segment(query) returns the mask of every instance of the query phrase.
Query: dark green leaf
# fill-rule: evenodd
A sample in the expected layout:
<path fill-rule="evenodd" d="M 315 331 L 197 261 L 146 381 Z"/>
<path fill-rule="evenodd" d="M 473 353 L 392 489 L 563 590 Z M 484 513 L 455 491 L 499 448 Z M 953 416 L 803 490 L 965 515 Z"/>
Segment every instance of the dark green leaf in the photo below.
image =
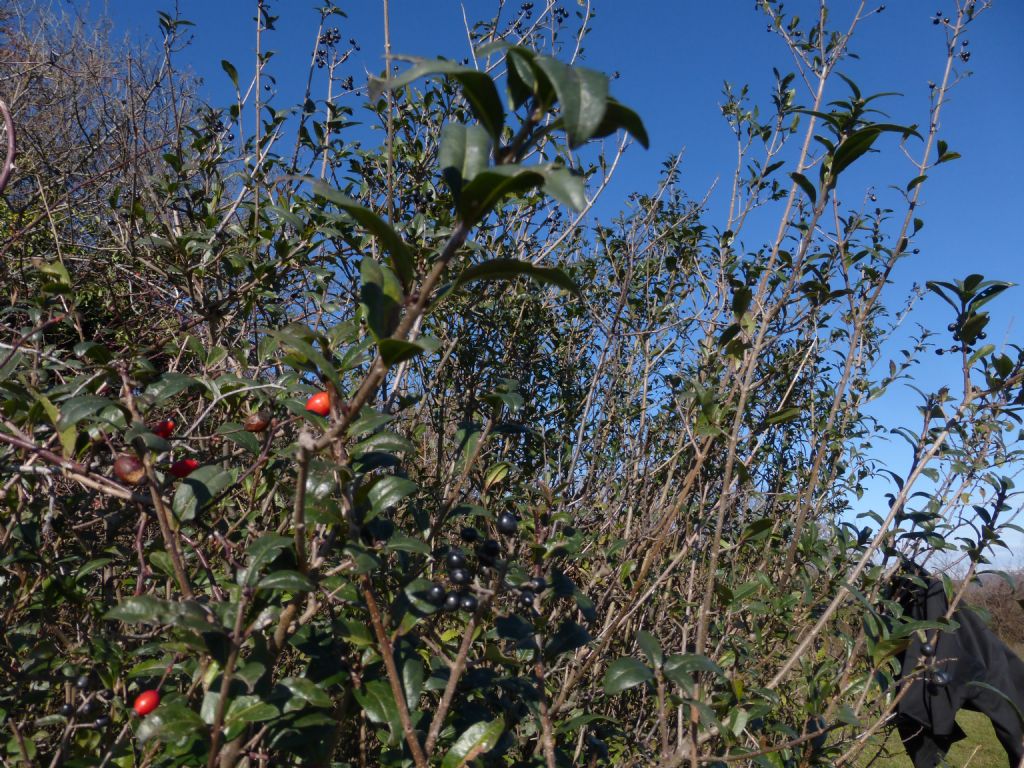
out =
<path fill-rule="evenodd" d="M 637 642 L 647 658 L 650 664 L 655 668 L 660 668 L 664 662 L 664 655 L 660 644 L 654 636 L 645 630 L 640 630 L 637 634 Z"/>
<path fill-rule="evenodd" d="M 499 138 L 504 122 L 504 112 L 497 88 L 489 75 L 478 70 L 441 59 L 430 60 L 408 57 L 413 66 L 396 77 L 387 79 L 371 78 L 369 86 L 370 98 L 376 100 L 386 91 L 402 87 L 422 77 L 439 74 L 444 75 L 457 81 L 476 118 L 495 140 Z"/>
<path fill-rule="evenodd" d="M 238 74 L 236 69 L 228 60 L 221 60 L 221 68 L 227 73 L 237 91 L 239 86 L 238 81 Z"/>
<path fill-rule="evenodd" d="M 560 269 L 539 267 L 529 262 L 512 259 L 494 259 L 483 263 L 469 267 L 462 272 L 456 282 L 454 287 L 459 287 L 476 280 L 488 280 L 513 279 L 522 276 L 526 276 L 542 284 L 550 284 L 555 285 L 577 296 L 580 292 L 574 281 Z"/>
<path fill-rule="evenodd" d="M 538 168 L 544 175 L 543 191 L 561 203 L 578 211 L 582 211 L 587 204 L 584 181 L 583 177 L 561 166 L 550 166 L 542 169 Z"/>
<path fill-rule="evenodd" d="M 306 592 L 314 590 L 314 586 L 308 577 L 296 571 L 282 570 L 284 571 L 275 571 L 262 578 L 257 585 L 257 589 L 274 590 L 280 590 L 292 592 Z"/>
<path fill-rule="evenodd" d="M 416 483 L 408 479 L 392 475 L 379 478 L 370 489 L 368 495 L 374 513 L 378 515 L 399 504 L 403 498 L 414 492 L 417 488 Z"/>
<path fill-rule="evenodd" d="M 592 138 L 602 138 L 620 129 L 624 129 L 640 143 L 645 149 L 649 149 L 649 139 L 644 125 L 638 114 L 613 98 L 609 97 L 607 101 L 607 107 L 604 115 L 599 125 L 592 135 Z"/>
<path fill-rule="evenodd" d="M 813 184 L 802 174 L 794 172 L 789 175 L 797 185 L 806 193 L 810 200 L 812 206 L 816 204 L 816 190 Z"/>
<path fill-rule="evenodd" d="M 394 272 L 406 288 L 411 287 L 414 277 L 414 262 L 412 252 L 409 247 L 401 237 L 388 223 L 356 201 L 323 182 L 316 180 L 313 184 L 314 193 L 330 201 L 349 215 L 361 226 L 375 236 L 389 255 Z"/>
<path fill-rule="evenodd" d="M 381 360 L 389 367 L 414 358 L 428 350 L 423 344 L 417 341 L 409 341 L 391 338 L 384 338 L 379 341 L 377 345 Z"/>
<path fill-rule="evenodd" d="M 244 586 L 253 586 L 258 582 L 260 574 L 265 567 L 279 556 L 282 551 L 291 546 L 292 542 L 291 538 L 273 534 L 266 534 L 257 539 L 248 549 L 247 553 L 248 559 L 244 582 Z"/>
<path fill-rule="evenodd" d="M 332 706 L 332 701 L 329 695 L 314 682 L 306 678 L 292 677 L 285 677 L 278 682 L 292 693 L 292 697 L 283 708 L 286 713 L 304 708 L 307 704 L 316 707 L 328 708 Z"/>
<path fill-rule="evenodd" d="M 194 519 L 197 514 L 216 496 L 234 482 L 234 471 L 225 471 L 217 465 L 201 466 L 182 480 L 175 494 L 172 504 L 172 510 L 179 521 L 188 521 Z"/>
<path fill-rule="evenodd" d="M 462 733 L 442 760 L 441 768 L 461 768 L 476 758 L 492 749 L 498 741 L 504 731 L 504 720 L 501 716 L 489 722 L 479 722 L 472 725 Z"/>
<path fill-rule="evenodd" d="M 608 78 L 603 73 L 581 67 L 568 66 L 551 57 L 537 55 L 533 62 L 534 67 L 545 75 L 554 88 L 560 106 L 561 120 L 571 147 L 577 147 L 591 138 L 600 126 L 608 105 Z"/>
<path fill-rule="evenodd" d="M 439 164 L 442 174 L 453 194 L 457 204 L 460 200 L 463 186 L 488 167 L 492 142 L 486 131 L 478 126 L 466 126 L 456 123 L 450 123 L 445 126 L 442 132 L 439 153 Z"/>
<path fill-rule="evenodd" d="M 545 657 L 553 659 L 562 654 L 573 651 L 589 642 L 592 638 L 584 627 L 571 620 L 565 620 L 546 644 L 544 649 Z"/>
<path fill-rule="evenodd" d="M 829 168 L 831 183 L 834 184 L 839 174 L 847 168 L 854 162 L 870 150 L 874 142 L 880 135 L 882 131 L 878 126 L 871 126 L 857 131 L 852 134 L 837 147 Z"/>
<path fill-rule="evenodd" d="M 403 297 L 401 285 L 391 270 L 381 265 L 371 258 L 364 255 L 361 264 L 361 303 L 368 328 L 375 339 L 379 341 L 391 336 L 399 322 Z"/>
<path fill-rule="evenodd" d="M 653 671 L 636 659 L 631 657 L 622 657 L 609 665 L 603 680 L 603 689 L 607 695 L 616 695 L 632 687 L 653 680 Z"/>
<path fill-rule="evenodd" d="M 503 165 L 490 168 L 477 174 L 473 180 L 464 186 L 459 211 L 464 222 L 468 225 L 475 224 L 486 215 L 507 195 L 522 195 L 543 184 L 545 179 L 542 173 L 515 165 Z"/>

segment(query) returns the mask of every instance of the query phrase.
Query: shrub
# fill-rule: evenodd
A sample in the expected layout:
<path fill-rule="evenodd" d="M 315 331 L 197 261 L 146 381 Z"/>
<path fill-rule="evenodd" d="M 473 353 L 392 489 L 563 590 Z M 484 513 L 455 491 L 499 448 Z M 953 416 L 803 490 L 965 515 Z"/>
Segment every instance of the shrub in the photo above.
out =
<path fill-rule="evenodd" d="M 1011 433 L 1021 402 L 1021 356 L 984 344 L 985 305 L 1009 286 L 978 275 L 929 287 L 951 304 L 964 382 L 924 393 L 908 471 L 897 476 L 887 515 L 862 528 L 849 513 L 874 472 L 868 443 L 883 430 L 864 410 L 937 342 L 929 329 L 879 375 L 884 338 L 896 321 L 882 300 L 893 269 L 911 254 L 922 178 L 956 156 L 935 134 L 953 75 L 940 82 L 925 129 L 877 121 L 876 100 L 838 72 L 852 38 L 832 31 L 825 16 L 803 22 L 769 1 L 760 9 L 790 47 L 798 70 L 778 77 L 766 118 L 732 88 L 722 111 L 742 150 L 729 221 L 719 227 L 680 189 L 674 161 L 659 186 L 611 222 L 588 225 L 586 188 L 601 189 L 623 149 L 604 138 L 648 144 L 642 118 L 610 94 L 608 77 L 546 50 L 538 25 L 589 25 L 550 5 L 472 27 L 477 65 L 418 59 L 371 82 L 362 112 L 387 136 L 379 148 L 344 141 L 355 113 L 344 98 L 347 54 L 324 7 L 310 67 L 326 70 L 324 99 L 308 93 L 291 112 L 261 103 L 270 60 L 263 48 L 251 90 L 224 61 L 240 100 L 224 111 L 199 104 L 171 65 L 188 22 L 162 14 L 163 59 L 138 59 L 96 42 L 101 76 L 0 93 L 27 127 L 16 180 L 37 186 L 23 207 L 0 207 L 0 248 L 11 265 L 0 374 L 4 602 L 0 696 L 13 761 L 74 765 L 678 765 L 744 758 L 761 766 L 848 765 L 891 710 L 894 657 L 914 629 L 881 594 L 896 561 L 959 547 L 973 573 L 1000 540 L 1014 490 L 1001 469 L 1018 456 Z M 851 209 L 846 171 L 870 150 L 900 146 L 918 158 L 899 184 L 898 208 Z M 15 74 L 50 45 L 8 19 L 2 67 Z M 34 140 L 74 95 L 87 119 L 48 148 Z M 968 3 L 946 23 L 949 55 L 986 3 Z M 757 248 L 748 216 L 777 212 L 779 233 Z M 140 721 L 129 710 L 141 692 L 156 690 L 160 703 Z M 75 26 L 61 34 L 73 56 L 92 52 Z M 259 46 L 271 35 L 274 18 L 262 2 L 257 13 Z M 120 138 L 98 157 L 85 150 L 109 135 Z M 829 103 L 825 84 L 845 91 Z"/>

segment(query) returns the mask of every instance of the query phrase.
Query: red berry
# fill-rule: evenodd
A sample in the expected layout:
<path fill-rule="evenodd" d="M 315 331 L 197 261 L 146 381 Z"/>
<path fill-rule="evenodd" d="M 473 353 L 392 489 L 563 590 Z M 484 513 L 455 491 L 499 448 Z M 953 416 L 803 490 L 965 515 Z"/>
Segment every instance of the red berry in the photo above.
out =
<path fill-rule="evenodd" d="M 140 694 L 135 700 L 133 706 L 134 711 L 140 716 L 145 716 L 154 710 L 158 705 L 160 701 L 160 697 L 157 690 L 147 690 Z"/>
<path fill-rule="evenodd" d="M 176 425 L 174 421 L 170 419 L 164 419 L 156 424 L 151 428 L 153 433 L 164 439 L 169 439 Z"/>
<path fill-rule="evenodd" d="M 184 478 L 200 467 L 200 462 L 194 458 L 186 458 L 176 462 L 169 467 L 169 473 L 178 478 Z"/>
<path fill-rule="evenodd" d="M 330 398 L 328 392 L 319 392 L 310 397 L 307 401 L 306 406 L 306 410 L 321 416 L 327 416 L 330 412 Z"/>

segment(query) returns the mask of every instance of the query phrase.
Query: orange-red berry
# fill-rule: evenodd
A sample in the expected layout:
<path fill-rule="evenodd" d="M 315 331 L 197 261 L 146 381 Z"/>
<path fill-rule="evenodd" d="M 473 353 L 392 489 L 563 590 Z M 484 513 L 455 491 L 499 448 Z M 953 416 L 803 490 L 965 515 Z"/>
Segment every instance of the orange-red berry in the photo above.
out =
<path fill-rule="evenodd" d="M 321 416 L 327 416 L 330 412 L 330 398 L 328 393 L 324 391 L 315 394 L 308 399 L 306 405 L 306 410 Z"/>
<path fill-rule="evenodd" d="M 151 429 L 153 433 L 164 439 L 169 439 L 176 425 L 174 421 L 170 419 L 165 419 L 155 424 Z"/>
<path fill-rule="evenodd" d="M 170 474 L 178 478 L 182 478 L 186 477 L 200 467 L 200 462 L 194 458 L 184 458 L 172 464 L 169 469 Z"/>
<path fill-rule="evenodd" d="M 134 711 L 140 716 L 145 716 L 154 710 L 158 705 L 160 701 L 160 697 L 157 690 L 148 690 L 141 693 L 135 700 L 133 706 Z"/>

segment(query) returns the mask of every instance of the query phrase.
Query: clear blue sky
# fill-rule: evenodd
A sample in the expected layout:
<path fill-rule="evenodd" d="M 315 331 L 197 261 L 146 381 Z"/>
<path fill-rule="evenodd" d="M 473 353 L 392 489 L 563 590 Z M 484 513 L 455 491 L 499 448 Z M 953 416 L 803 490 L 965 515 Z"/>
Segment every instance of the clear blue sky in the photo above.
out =
<path fill-rule="evenodd" d="M 627 155 L 598 212 L 605 215 L 620 208 L 627 192 L 652 190 L 664 159 L 685 148 L 681 183 L 697 199 L 719 178 L 708 224 L 724 206 L 736 148 L 719 112 L 723 81 L 750 84 L 753 97 L 767 104 L 772 82 L 771 68 L 793 69 L 787 53 L 751 0 L 595 0 L 593 31 L 586 41 L 583 64 L 622 76 L 612 84 L 614 94 L 642 114 L 653 144 L 647 153 L 635 146 Z M 940 135 L 963 159 L 939 167 L 927 182 L 919 215 L 927 222 L 916 243 L 922 254 L 901 264 L 889 302 L 898 305 L 915 282 L 960 278 L 974 272 L 1024 285 L 1024 258 L 1021 229 L 1024 207 L 1024 6 L 1022 0 L 996 0 L 993 8 L 981 16 L 969 32 L 971 60 L 959 69 L 973 75 L 958 85 L 943 116 Z M 930 80 L 939 80 L 944 62 L 945 35 L 930 20 L 937 10 L 953 11 L 952 1 L 888 0 L 886 11 L 866 21 L 853 48 L 860 56 L 842 68 L 865 92 L 900 91 L 904 96 L 883 103 L 895 123 L 926 123 Z M 182 16 L 196 22 L 195 39 L 181 61 L 206 78 L 205 97 L 225 105 L 231 100 L 230 85 L 218 62 L 231 59 L 244 82 L 253 70 L 255 0 L 179 0 Z M 398 54 L 463 58 L 469 51 L 462 20 L 462 6 L 471 20 L 489 15 L 495 4 L 487 0 L 391 0 L 393 51 Z M 301 93 L 318 14 L 311 0 L 270 0 L 269 7 L 281 17 L 265 45 L 278 51 L 270 70 L 278 79 L 279 107 L 291 106 Z M 337 22 L 343 40 L 355 37 L 363 48 L 350 71 L 358 83 L 384 66 L 381 3 L 371 0 L 338 3 L 349 16 Z M 119 32 L 157 39 L 156 11 L 172 9 L 172 0 L 109 0 L 108 10 Z M 990 342 L 1024 342 L 1023 286 L 991 305 Z M 866 163 L 865 184 L 904 184 L 914 175 L 896 150 Z M 878 414 L 888 424 L 916 425 L 917 395 L 897 387 Z M 929 389 L 959 379 L 952 358 L 928 356 L 917 376 Z M 928 297 L 916 312 L 916 321 L 941 330 L 951 319 L 939 299 Z M 786 11 L 807 14 L 818 4 L 811 0 L 789 0 Z M 900 442 L 893 445 L 893 470 L 903 472 L 908 461 Z M 854 7 L 854 0 L 835 0 L 837 12 Z M 563 0 L 567 10 L 577 11 L 576 0 Z M 507 13 L 521 3 L 510 2 Z"/>

